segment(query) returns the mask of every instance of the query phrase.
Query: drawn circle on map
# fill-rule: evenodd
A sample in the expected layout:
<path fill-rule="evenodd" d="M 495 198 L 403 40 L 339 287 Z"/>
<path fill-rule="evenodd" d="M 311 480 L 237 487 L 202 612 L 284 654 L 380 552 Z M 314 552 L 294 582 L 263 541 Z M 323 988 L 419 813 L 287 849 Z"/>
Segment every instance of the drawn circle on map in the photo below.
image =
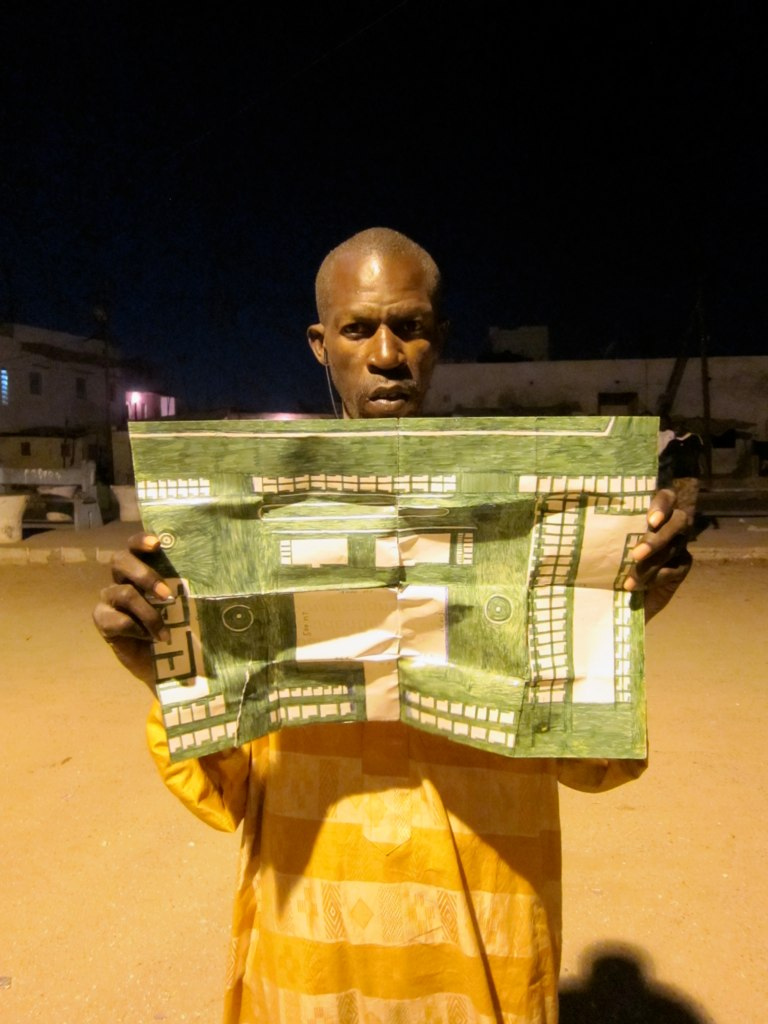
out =
<path fill-rule="evenodd" d="M 222 620 L 224 624 L 230 631 L 239 632 L 245 631 L 253 624 L 254 618 L 252 611 L 245 605 L 239 604 L 229 606 L 222 611 Z"/>
<path fill-rule="evenodd" d="M 158 535 L 160 543 L 160 547 L 165 550 L 172 548 L 176 542 L 176 537 L 172 534 L 166 531 L 159 534 Z"/>
<path fill-rule="evenodd" d="M 512 615 L 512 603 L 505 595 L 495 594 L 490 597 L 486 603 L 485 608 L 485 615 L 488 620 L 494 623 L 503 623 L 509 620 Z"/>

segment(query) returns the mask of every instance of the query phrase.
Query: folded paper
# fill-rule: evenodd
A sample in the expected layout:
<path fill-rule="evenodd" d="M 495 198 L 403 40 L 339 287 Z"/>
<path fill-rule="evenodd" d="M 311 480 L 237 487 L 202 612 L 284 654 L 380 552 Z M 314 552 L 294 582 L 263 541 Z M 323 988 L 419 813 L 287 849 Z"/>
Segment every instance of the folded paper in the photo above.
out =
<path fill-rule="evenodd" d="M 177 596 L 163 611 L 171 641 L 153 645 L 158 688 L 172 760 L 196 757 L 255 739 L 277 729 L 343 721 L 392 720 L 509 756 L 643 758 L 646 749 L 642 598 L 623 590 L 631 550 L 646 530 L 646 511 L 656 484 L 657 420 L 650 417 L 482 417 L 392 420 L 200 421 L 132 422 L 130 432 L 138 498 L 144 527 L 162 539 L 158 567 Z"/>

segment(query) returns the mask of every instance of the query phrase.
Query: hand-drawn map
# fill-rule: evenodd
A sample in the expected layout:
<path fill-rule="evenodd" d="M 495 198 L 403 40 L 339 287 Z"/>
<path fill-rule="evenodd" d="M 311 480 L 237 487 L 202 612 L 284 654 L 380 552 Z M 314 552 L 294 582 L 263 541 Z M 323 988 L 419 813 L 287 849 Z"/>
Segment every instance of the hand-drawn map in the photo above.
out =
<path fill-rule="evenodd" d="M 522 418 L 494 417 L 282 421 L 254 420 L 133 422 L 129 426 L 143 527 L 161 537 L 162 556 L 154 563 L 178 597 L 162 609 L 171 642 L 153 644 L 159 695 L 173 761 L 239 745 L 280 728 L 343 721 L 395 720 L 481 748 L 519 757 L 644 757 L 646 750 L 643 598 L 623 590 L 631 549 L 645 532 L 648 502 L 656 486 L 656 418 L 603 416 Z"/>

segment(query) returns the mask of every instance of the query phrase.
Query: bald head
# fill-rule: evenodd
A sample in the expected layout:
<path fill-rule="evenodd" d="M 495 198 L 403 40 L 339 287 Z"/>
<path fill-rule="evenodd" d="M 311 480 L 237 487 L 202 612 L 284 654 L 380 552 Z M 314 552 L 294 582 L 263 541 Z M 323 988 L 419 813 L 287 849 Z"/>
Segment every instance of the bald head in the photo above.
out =
<path fill-rule="evenodd" d="M 355 234 L 329 252 L 324 259 L 317 273 L 315 284 L 315 292 L 318 318 L 321 323 L 325 322 L 331 304 L 331 288 L 335 269 L 341 263 L 358 263 L 372 256 L 383 257 L 406 258 L 417 263 L 422 273 L 435 313 L 439 312 L 441 279 L 438 267 L 428 252 L 408 237 L 392 229 L 381 227 L 374 227 Z"/>
<path fill-rule="evenodd" d="M 435 365 L 442 350 L 445 328 L 438 311 L 440 275 L 434 260 L 412 240 L 392 229 L 374 228 L 356 234 L 330 252 L 321 265 L 315 282 L 319 322 L 308 327 L 307 338 L 316 359 L 324 365 L 341 399 L 345 418 L 395 417 L 419 415 Z"/>

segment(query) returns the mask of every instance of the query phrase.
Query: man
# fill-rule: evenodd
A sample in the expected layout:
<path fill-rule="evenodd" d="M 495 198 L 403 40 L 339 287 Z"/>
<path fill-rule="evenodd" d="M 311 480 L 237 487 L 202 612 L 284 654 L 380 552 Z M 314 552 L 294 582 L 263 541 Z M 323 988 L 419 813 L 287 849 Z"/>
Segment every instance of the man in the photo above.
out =
<path fill-rule="evenodd" d="M 326 257 L 316 279 L 316 302 L 321 322 L 308 328 L 308 341 L 318 361 L 327 366 L 342 400 L 345 419 L 418 415 L 444 342 L 445 324 L 439 318 L 440 275 L 434 262 L 424 251 L 397 234 L 375 229 L 358 234 Z"/>
<path fill-rule="evenodd" d="M 225 1024 L 329 1022 L 368 1024 L 394 1022 L 555 1024 L 560 950 L 560 851 L 557 781 L 588 790 L 606 789 L 639 775 L 645 762 L 518 760 L 465 747 L 396 723 L 331 724 L 284 730 L 234 750 L 171 764 L 156 703 L 149 721 L 150 748 L 167 785 L 197 815 L 216 828 L 233 831 L 243 823 L 242 850 L 225 1006 Z M 440 309 L 440 275 L 431 257 L 412 241 L 389 229 L 372 229 L 353 236 L 326 257 L 315 281 L 319 321 L 308 329 L 308 339 L 315 357 L 326 367 L 339 394 L 345 418 L 418 415 L 445 338 Z M 103 590 L 93 620 L 125 666 L 152 686 L 149 639 L 164 636 L 163 618 L 145 595 L 168 599 L 170 590 L 142 558 L 157 548 L 158 538 L 139 534 L 113 562 L 113 584 Z M 645 588 L 650 612 L 664 605 L 688 568 L 670 566 L 670 552 L 683 525 L 668 492 L 659 492 L 649 514 L 650 530 L 635 552 L 639 565 L 628 586 Z"/>

